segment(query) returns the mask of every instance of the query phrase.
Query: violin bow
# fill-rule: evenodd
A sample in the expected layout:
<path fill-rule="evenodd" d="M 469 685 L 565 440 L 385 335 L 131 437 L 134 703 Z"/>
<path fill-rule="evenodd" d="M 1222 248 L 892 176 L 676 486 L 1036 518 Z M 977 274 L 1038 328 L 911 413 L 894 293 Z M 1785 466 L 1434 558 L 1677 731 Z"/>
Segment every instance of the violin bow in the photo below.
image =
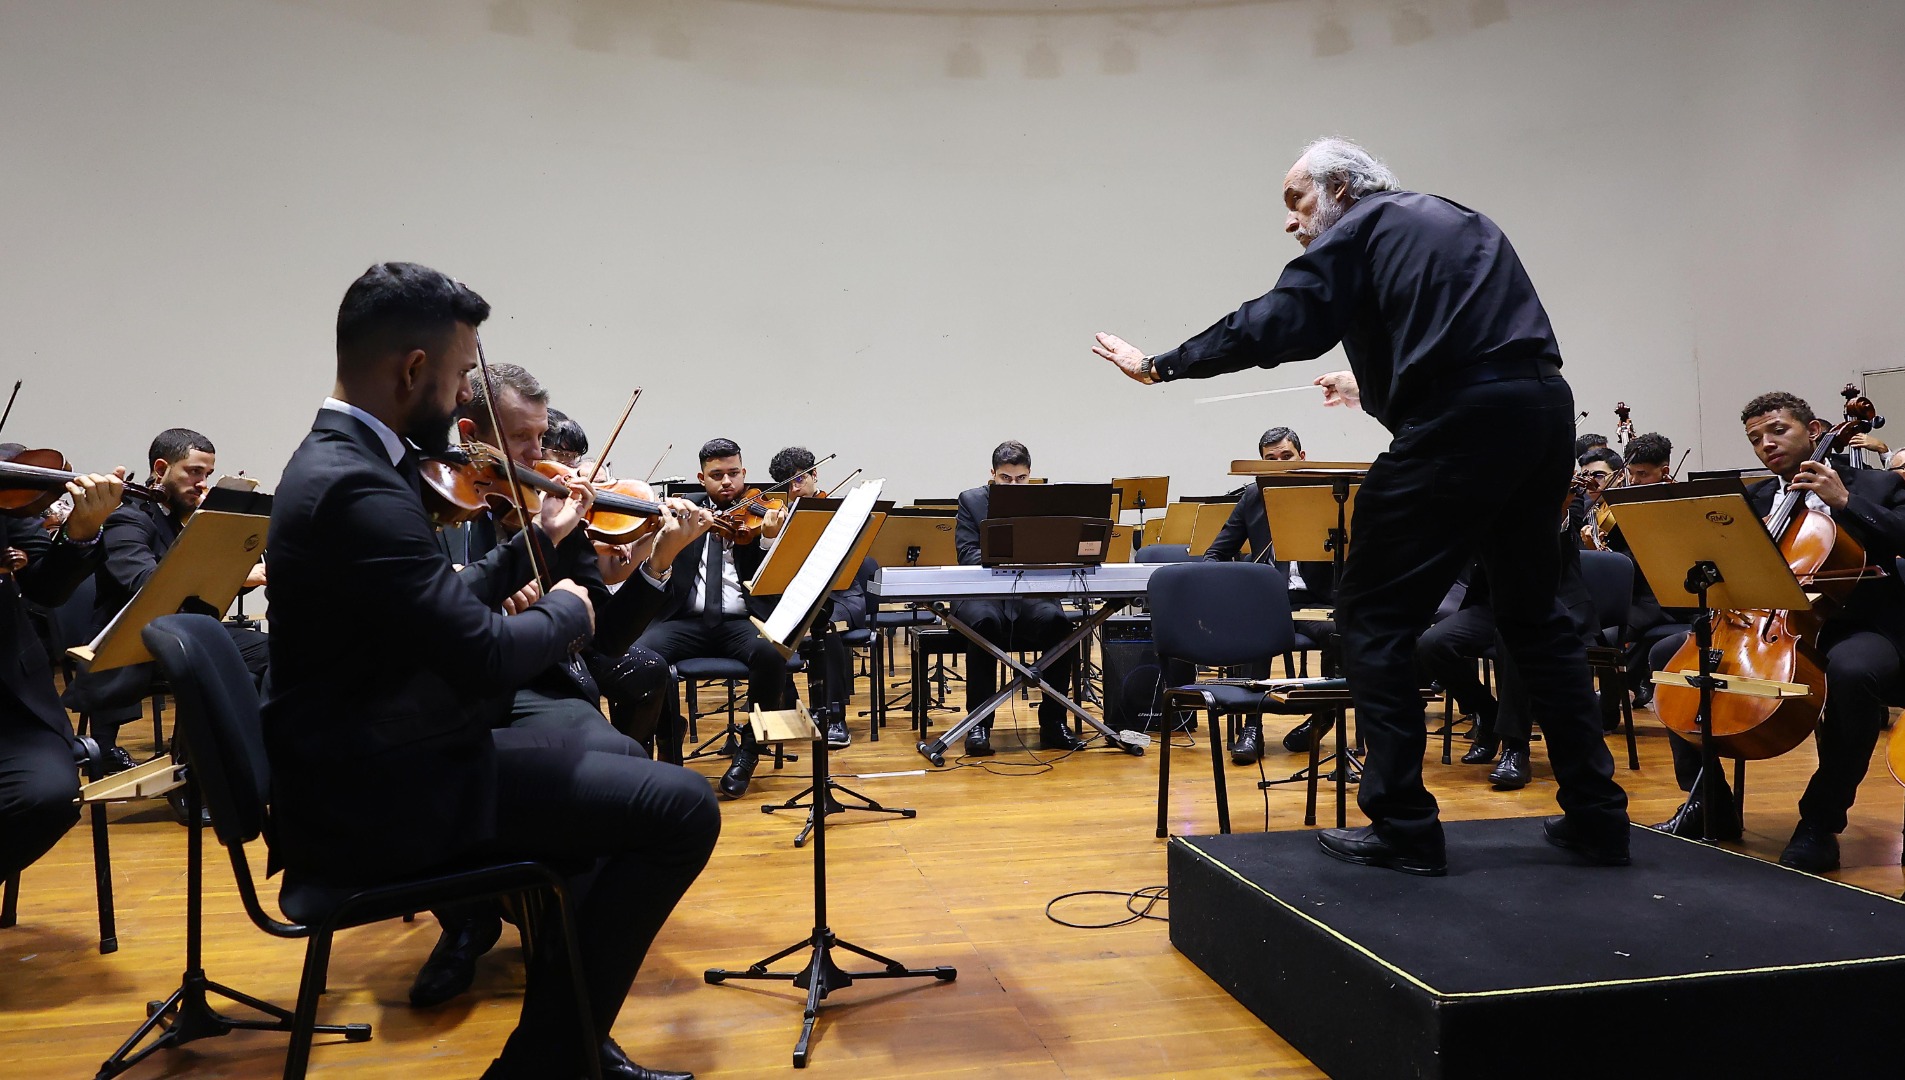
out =
<path fill-rule="evenodd" d="M 503 471 L 508 483 L 511 497 L 522 517 L 526 544 L 537 581 L 545 593 L 553 583 L 549 578 L 548 570 L 542 559 L 533 536 L 526 535 L 532 523 L 524 498 L 522 487 L 515 473 L 515 463 L 507 435 L 499 421 L 495 408 L 497 387 L 492 378 L 481 339 L 478 333 L 476 340 L 479 362 L 479 370 L 485 389 L 484 404 L 498 447 L 504 458 Z"/>
<path fill-rule="evenodd" d="M 659 470 L 660 465 L 664 462 L 672 451 L 674 445 L 671 441 L 666 447 L 644 478 L 644 483 L 651 481 L 655 472 Z"/>
<path fill-rule="evenodd" d="M 643 393 L 643 389 L 638 386 L 633 391 L 630 398 L 607 443 L 598 455 L 594 466 L 586 481 L 592 484 L 597 480 L 606 464 L 609 453 L 618 439 L 635 405 Z"/>
<path fill-rule="evenodd" d="M 0 413 L 0 429 L 4 428 L 5 423 L 10 414 L 18 394 L 23 384 L 23 380 L 16 380 L 4 411 Z"/>

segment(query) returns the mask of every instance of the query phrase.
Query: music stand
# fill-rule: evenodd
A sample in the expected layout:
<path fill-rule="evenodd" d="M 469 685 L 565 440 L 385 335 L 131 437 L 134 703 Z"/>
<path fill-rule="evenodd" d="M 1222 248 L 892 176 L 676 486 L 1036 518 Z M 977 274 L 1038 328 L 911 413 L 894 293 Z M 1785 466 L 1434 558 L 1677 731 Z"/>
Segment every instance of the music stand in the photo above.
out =
<path fill-rule="evenodd" d="M 155 618 L 182 612 L 203 613 L 222 620 L 264 548 L 269 525 L 269 496 L 243 493 L 245 500 L 264 500 L 264 513 L 199 509 L 192 514 L 177 539 L 140 590 L 87 645 L 68 648 L 67 654 L 91 671 L 105 671 L 153 660 L 141 638 L 141 630 Z"/>
<path fill-rule="evenodd" d="M 1169 476 L 1149 476 L 1145 477 L 1114 478 L 1111 482 L 1115 501 L 1112 517 L 1115 524 L 1125 511 L 1137 511 L 1139 525 L 1143 525 L 1145 510 L 1167 506 L 1168 500 Z"/>
<path fill-rule="evenodd" d="M 1192 539 L 1199 508 L 1197 504 L 1182 501 L 1168 505 L 1155 542 L 1150 535 L 1151 527 L 1157 521 L 1146 522 L 1145 543 L 1182 544 L 1189 545 Z"/>
<path fill-rule="evenodd" d="M 1233 470 L 1256 477 L 1256 484 L 1263 499 L 1274 553 L 1282 562 L 1331 562 L 1336 582 L 1341 582 L 1350 537 L 1349 526 L 1355 494 L 1369 467 L 1366 463 L 1246 460 L 1233 463 Z M 1336 751 L 1315 763 L 1337 762 L 1332 772 L 1340 786 L 1359 781 L 1363 766 L 1347 736 L 1347 710 L 1336 709 Z M 1260 787 L 1309 780 L 1310 766 L 1285 779 L 1260 781 Z M 1268 552 L 1254 553 L 1260 562 Z"/>
<path fill-rule="evenodd" d="M 1187 546 L 1190 555 L 1201 557 L 1207 552 L 1228 521 L 1234 509 L 1233 505 L 1207 503 L 1198 505 L 1191 536 Z"/>
<path fill-rule="evenodd" d="M 1749 504 L 1737 477 L 1675 483 L 1611 489 L 1603 496 L 1615 507 L 1622 532 L 1639 569 L 1664 606 L 1695 606 L 1693 630 L 1697 656 L 1696 672 L 1673 672 L 1656 681 L 1656 711 L 1678 695 L 1697 691 L 1696 718 L 1701 744 L 1702 841 L 1714 843 L 1712 786 L 1720 774 L 1712 727 L 1713 694 L 1717 692 L 1769 696 L 1759 681 L 1723 675 L 1716 670 L 1721 659 L 1712 647 L 1712 616 L 1715 610 L 1808 610 L 1813 606 L 1778 547 Z M 1799 696 L 1774 690 L 1771 696 Z"/>
<path fill-rule="evenodd" d="M 837 937 L 828 923 L 824 816 L 813 832 L 814 872 L 814 920 L 811 935 L 740 970 L 710 968 L 704 974 L 705 982 L 716 986 L 730 979 L 784 981 L 807 991 L 802 1029 L 793 1053 L 794 1067 L 805 1068 L 821 1000 L 859 979 L 925 978 L 952 982 L 957 970 L 949 965 L 915 970 Z M 884 481 L 875 480 L 862 485 L 844 499 L 809 547 L 798 550 L 798 569 L 785 569 L 797 556 L 790 552 L 774 577 L 755 578 L 781 590 L 781 599 L 767 620 L 756 620 L 756 626 L 786 655 L 809 630 L 832 585 L 843 576 L 851 583 L 852 555 L 871 543 L 875 500 Z M 833 784 L 828 769 L 828 748 L 823 727 L 797 715 L 757 714 L 768 737 L 808 737 L 812 739 L 813 791 L 824 792 Z M 846 972 L 835 963 L 831 954 L 837 947 L 882 965 L 880 971 Z M 791 971 L 770 971 L 769 966 L 804 949 L 813 950 L 805 967 Z M 807 534 L 784 531 L 769 558 L 778 557 L 789 538 Z"/>
<path fill-rule="evenodd" d="M 802 569 L 812 560 L 833 558 L 815 555 L 845 500 L 802 500 L 798 503 L 749 588 L 753 596 L 785 595 Z M 801 801 L 821 791 L 822 816 L 852 810 L 914 818 L 915 809 L 889 808 L 827 776 L 824 783 L 817 781 L 782 803 L 762 805 L 763 814 L 789 809 L 808 809 L 807 820 L 794 841 L 796 847 L 802 846 L 817 824 L 812 802 Z M 825 593 L 805 627 L 813 662 L 821 664 L 827 700 L 813 703 L 814 716 L 822 731 L 831 720 L 843 719 L 844 705 L 834 673 L 824 668 L 831 636 L 840 630 L 834 623 L 816 618 L 825 601 Z M 850 587 L 887 514 L 876 504 L 848 550 L 827 590 L 827 595 Z M 835 791 L 860 801 L 853 803 L 840 802 Z M 784 737 L 770 741 L 789 741 Z"/>
<path fill-rule="evenodd" d="M 881 566 L 947 566 L 956 564 L 956 515 L 935 509 L 897 508 L 887 513 L 884 524 L 874 538 L 870 553 Z"/>

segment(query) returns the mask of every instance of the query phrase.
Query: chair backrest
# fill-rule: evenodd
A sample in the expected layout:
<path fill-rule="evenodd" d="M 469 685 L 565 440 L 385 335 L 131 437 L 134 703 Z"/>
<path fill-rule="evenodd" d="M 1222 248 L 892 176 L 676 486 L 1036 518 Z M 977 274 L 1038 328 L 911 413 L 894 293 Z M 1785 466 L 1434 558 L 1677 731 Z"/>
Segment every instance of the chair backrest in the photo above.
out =
<path fill-rule="evenodd" d="M 1206 666 L 1223 666 L 1266 661 L 1295 647 L 1295 637 L 1286 579 L 1273 565 L 1194 561 L 1161 567 L 1150 576 L 1147 601 L 1152 615 L 1153 639 L 1160 659 L 1173 659 Z"/>
<path fill-rule="evenodd" d="M 1187 544 L 1147 544 L 1136 551 L 1133 557 L 1135 563 L 1173 563 L 1188 562 L 1194 559 Z"/>
<path fill-rule="evenodd" d="M 1596 629 L 1615 629 L 1618 637 L 1624 635 L 1632 601 L 1636 565 L 1628 555 L 1612 551 L 1583 551 L 1580 556 L 1583 583 L 1593 601 L 1596 611 Z"/>
<path fill-rule="evenodd" d="M 235 644 L 218 620 L 199 614 L 176 614 L 155 619 L 143 629 L 141 636 L 173 690 L 176 706 L 175 734 L 183 743 L 191 773 L 211 813 L 214 830 L 225 846 L 237 849 L 262 832 L 270 786 L 270 771 L 264 745 L 258 692 Z"/>

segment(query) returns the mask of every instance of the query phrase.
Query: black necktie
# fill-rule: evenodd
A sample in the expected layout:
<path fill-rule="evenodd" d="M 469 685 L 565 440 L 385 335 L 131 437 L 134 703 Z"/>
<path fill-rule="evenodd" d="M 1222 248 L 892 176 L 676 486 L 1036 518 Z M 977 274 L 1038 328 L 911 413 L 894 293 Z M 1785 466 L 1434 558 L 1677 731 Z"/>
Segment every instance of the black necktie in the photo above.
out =
<path fill-rule="evenodd" d="M 722 543 L 719 537 L 709 534 L 705 539 L 705 577 L 703 595 L 704 604 L 702 620 L 704 626 L 713 627 L 722 621 L 725 595 L 724 566 Z"/>

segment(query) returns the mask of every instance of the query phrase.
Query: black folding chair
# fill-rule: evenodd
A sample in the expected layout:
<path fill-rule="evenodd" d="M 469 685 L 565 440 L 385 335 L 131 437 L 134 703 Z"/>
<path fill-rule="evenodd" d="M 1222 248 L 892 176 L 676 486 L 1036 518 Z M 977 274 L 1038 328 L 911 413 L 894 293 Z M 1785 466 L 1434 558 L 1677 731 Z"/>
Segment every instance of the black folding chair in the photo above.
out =
<path fill-rule="evenodd" d="M 1227 667 L 1257 662 L 1291 649 L 1296 641 L 1285 578 L 1275 567 L 1261 564 L 1198 561 L 1164 566 L 1153 573 L 1147 586 L 1153 636 L 1162 671 L 1174 662 L 1194 666 Z M 1231 831 L 1219 717 L 1256 714 L 1306 714 L 1313 706 L 1283 704 L 1272 700 L 1264 691 L 1227 683 L 1193 682 L 1165 689 L 1163 696 L 1167 721 L 1161 742 L 1157 836 L 1167 837 L 1171 730 L 1178 726 L 1178 713 L 1201 708 L 1209 715 L 1206 738 L 1211 748 L 1220 832 Z"/>
<path fill-rule="evenodd" d="M 529 915 L 523 925 L 534 928 L 551 902 L 564 940 L 545 944 L 527 936 L 525 948 L 554 947 L 565 949 L 583 1046 L 577 1048 L 589 1076 L 599 1078 L 600 1043 L 590 1026 L 567 890 L 561 873 L 544 863 L 524 861 L 474 866 L 366 887 L 290 877 L 280 891 L 279 906 L 290 922 L 274 918 L 262 909 L 244 847 L 262 834 L 269 802 L 270 774 L 254 683 L 227 631 L 214 619 L 201 615 L 174 615 L 155 619 L 141 635 L 174 689 L 176 703 L 175 734 L 186 748 L 189 808 L 187 960 L 183 985 L 100 1067 L 99 1078 L 118 1075 L 158 1049 L 242 1028 L 288 1032 L 291 1036 L 283 1075 L 289 1080 L 305 1076 L 314 1033 L 341 1034 L 353 1042 L 370 1040 L 369 1024 L 316 1025 L 318 998 L 325 988 L 332 940 L 337 931 L 470 900 L 521 895 Z M 201 965 L 202 851 L 201 798 L 211 809 L 212 827 L 228 851 L 240 897 L 252 921 L 271 936 L 307 940 L 300 990 L 294 1013 L 208 980 Z M 263 1012 L 269 1019 L 234 1019 L 217 1014 L 206 1002 L 210 992 Z M 133 1051 L 155 1029 L 161 1033 L 150 1045 Z"/>

